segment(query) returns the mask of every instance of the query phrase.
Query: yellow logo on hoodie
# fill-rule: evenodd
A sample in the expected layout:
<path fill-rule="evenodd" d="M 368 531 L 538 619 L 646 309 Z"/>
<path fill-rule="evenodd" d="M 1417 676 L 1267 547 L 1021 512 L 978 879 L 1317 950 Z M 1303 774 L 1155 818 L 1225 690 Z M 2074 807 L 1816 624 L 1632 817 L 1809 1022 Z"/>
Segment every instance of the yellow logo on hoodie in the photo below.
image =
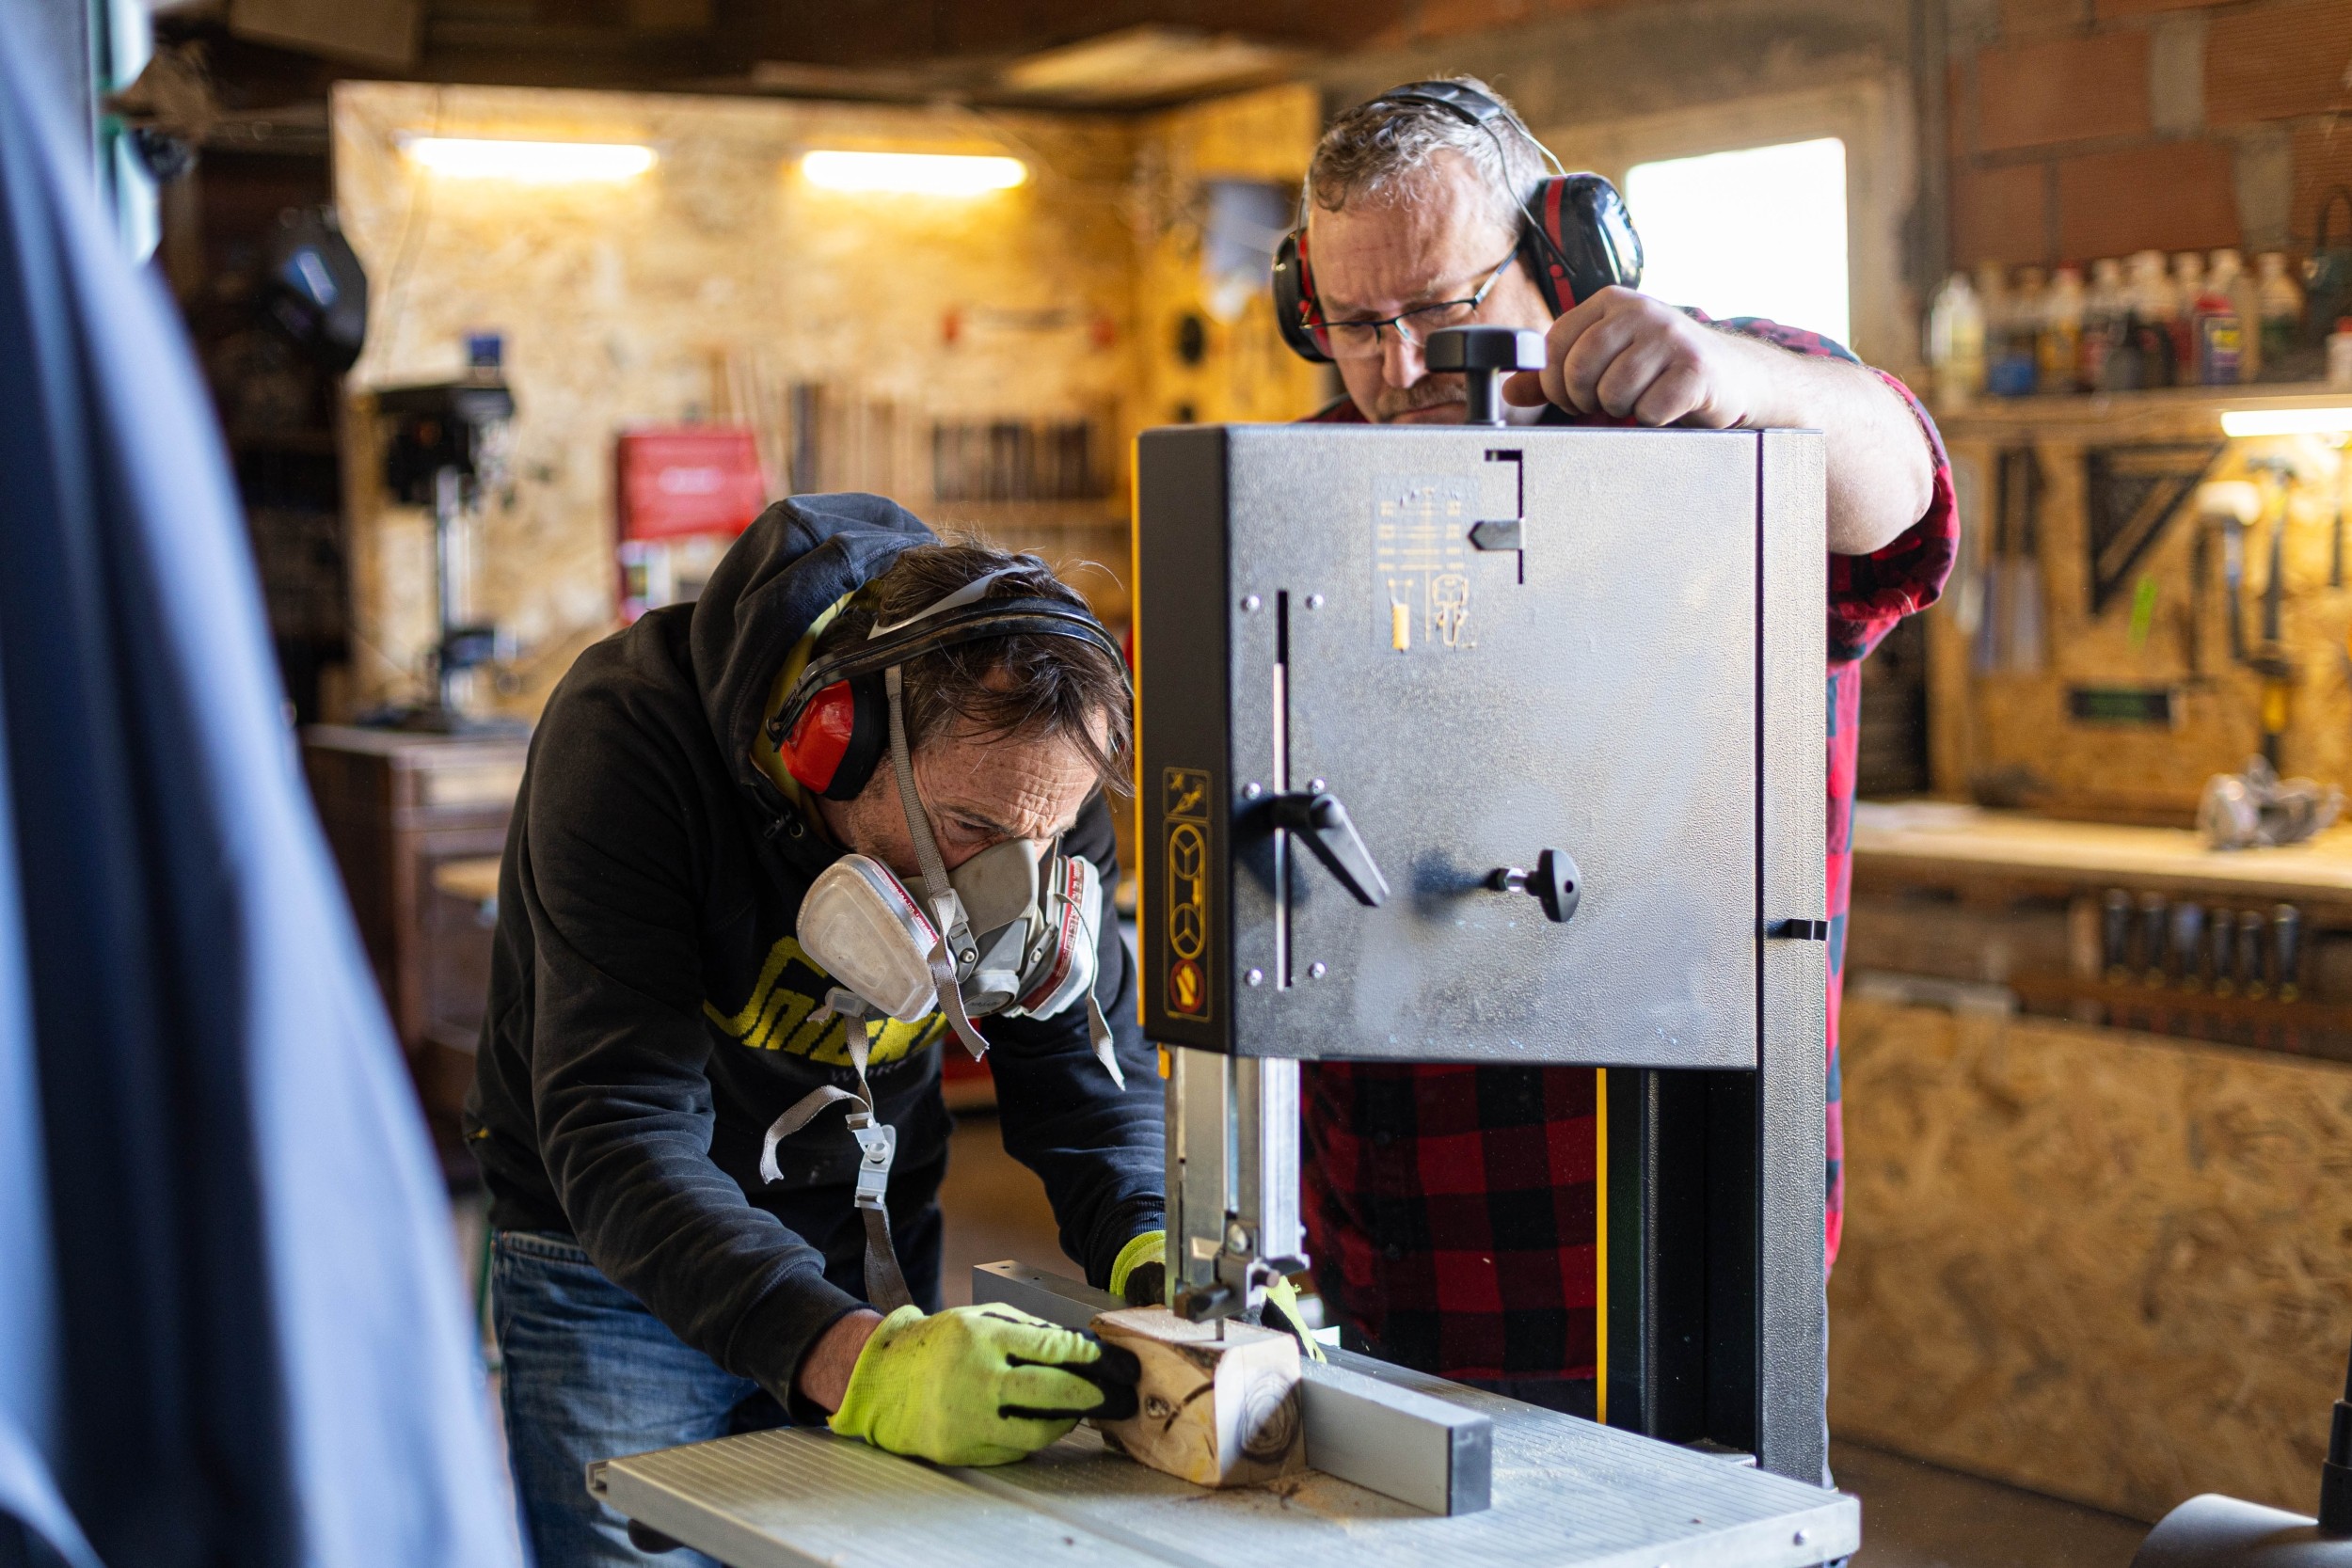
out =
<path fill-rule="evenodd" d="M 786 936 L 771 947 L 746 1005 L 730 1016 L 707 1001 L 703 1007 L 707 1018 L 729 1037 L 753 1049 L 781 1051 L 822 1065 L 850 1067 L 847 1048 L 847 1021 L 834 1016 L 818 1024 L 810 1021 L 832 984 L 831 977 L 810 960 L 793 938 Z M 877 1067 L 903 1058 L 941 1038 L 946 1026 L 944 1015 L 936 1012 L 914 1024 L 887 1019 L 875 1038 L 868 1060 Z"/>

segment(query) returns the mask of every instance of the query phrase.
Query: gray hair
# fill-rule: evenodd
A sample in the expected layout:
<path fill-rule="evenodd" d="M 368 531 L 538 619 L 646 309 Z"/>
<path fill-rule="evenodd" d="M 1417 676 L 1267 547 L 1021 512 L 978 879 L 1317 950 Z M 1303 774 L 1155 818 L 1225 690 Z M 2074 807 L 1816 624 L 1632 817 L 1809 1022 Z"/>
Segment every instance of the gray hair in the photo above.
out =
<path fill-rule="evenodd" d="M 1062 737 L 1077 748 L 1107 792 L 1128 794 L 1134 713 L 1126 675 L 1117 660 L 1089 641 L 1056 635 L 1018 634 L 934 649 L 908 659 L 903 667 L 905 714 L 911 747 L 917 749 L 964 722 L 990 737 Z M 1046 598 L 1092 613 L 1085 598 L 1036 555 L 1008 552 L 974 538 L 952 537 L 903 549 L 815 641 L 813 658 L 849 652 L 866 639 L 874 624 L 902 621 L 984 577 L 995 578 L 979 598 Z"/>
<path fill-rule="evenodd" d="M 1302 192 L 1301 223 L 1314 207 L 1337 213 L 1353 200 L 1382 202 L 1415 199 L 1422 175 L 1440 153 L 1455 153 L 1472 167 L 1488 195 L 1496 222 L 1514 234 L 1523 226 L 1522 210 L 1539 182 L 1549 172 L 1543 150 L 1507 102 L 1479 78 L 1464 75 L 1447 79 L 1495 100 L 1506 112 L 1482 127 L 1435 104 L 1376 98 L 1344 111 L 1327 129 L 1311 159 Z"/>

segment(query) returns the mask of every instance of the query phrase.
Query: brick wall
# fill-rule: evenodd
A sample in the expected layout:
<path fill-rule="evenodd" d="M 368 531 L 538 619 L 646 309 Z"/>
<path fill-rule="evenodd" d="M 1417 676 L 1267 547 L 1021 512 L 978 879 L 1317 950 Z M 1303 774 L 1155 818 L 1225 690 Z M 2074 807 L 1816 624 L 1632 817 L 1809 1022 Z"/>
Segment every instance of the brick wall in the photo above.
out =
<path fill-rule="evenodd" d="M 2352 184 L 2352 0 L 1954 0 L 1947 91 L 1953 263 L 2079 261 L 2153 247 L 2171 251 L 2217 246 L 2308 249 L 2319 201 L 2333 184 Z M 2338 215 L 2337 233 L 2352 232 L 2352 218 Z"/>

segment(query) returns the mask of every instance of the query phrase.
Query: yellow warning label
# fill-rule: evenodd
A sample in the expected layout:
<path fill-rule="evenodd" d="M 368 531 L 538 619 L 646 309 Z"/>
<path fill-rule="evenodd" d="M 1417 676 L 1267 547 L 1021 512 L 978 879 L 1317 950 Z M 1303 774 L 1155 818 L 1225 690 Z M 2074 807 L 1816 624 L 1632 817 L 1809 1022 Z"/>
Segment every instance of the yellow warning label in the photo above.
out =
<path fill-rule="evenodd" d="M 1164 864 L 1167 897 L 1165 935 L 1167 1009 L 1173 1016 L 1204 1021 L 1210 1016 L 1209 990 L 1203 962 L 1208 936 L 1209 800 L 1212 780 L 1207 770 L 1168 768 L 1163 777 Z"/>

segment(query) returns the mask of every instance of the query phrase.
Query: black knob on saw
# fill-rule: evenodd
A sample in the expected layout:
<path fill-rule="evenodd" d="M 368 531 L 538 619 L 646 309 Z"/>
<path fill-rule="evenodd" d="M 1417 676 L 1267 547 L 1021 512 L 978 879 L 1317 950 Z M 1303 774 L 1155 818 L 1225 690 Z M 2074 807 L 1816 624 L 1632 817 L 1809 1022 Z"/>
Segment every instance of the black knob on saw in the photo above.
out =
<path fill-rule="evenodd" d="M 1498 868 L 1488 876 L 1487 885 L 1498 891 L 1521 892 L 1537 897 L 1549 921 L 1564 924 L 1573 916 L 1581 899 L 1580 873 L 1573 860 L 1565 851 L 1547 847 L 1542 851 L 1533 871 L 1518 867 Z"/>
<path fill-rule="evenodd" d="M 1505 422 L 1497 376 L 1518 371 L 1541 371 L 1544 361 L 1544 336 L 1536 331 L 1498 326 L 1445 327 L 1429 333 L 1424 345 L 1425 363 L 1432 372 L 1461 372 L 1465 376 L 1468 409 L 1465 423 L 1500 425 Z"/>

